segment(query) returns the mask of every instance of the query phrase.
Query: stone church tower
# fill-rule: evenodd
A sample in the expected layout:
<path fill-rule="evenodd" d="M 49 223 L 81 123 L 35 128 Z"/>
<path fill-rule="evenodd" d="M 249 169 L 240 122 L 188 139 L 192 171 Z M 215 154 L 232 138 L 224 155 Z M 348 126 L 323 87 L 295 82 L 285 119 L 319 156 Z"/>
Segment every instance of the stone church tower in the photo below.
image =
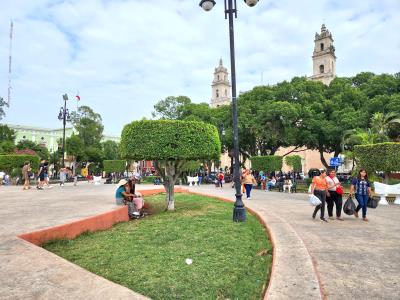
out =
<path fill-rule="evenodd" d="M 222 57 L 219 62 L 219 66 L 215 69 L 214 74 L 214 78 L 212 84 L 212 96 L 210 106 L 213 108 L 218 107 L 224 105 L 230 105 L 231 101 L 231 86 L 228 77 L 228 73 L 227 68 L 223 67 Z"/>
<path fill-rule="evenodd" d="M 312 80 L 317 80 L 322 82 L 327 85 L 336 77 L 336 62 L 335 49 L 333 45 L 333 38 L 331 33 L 326 28 L 325 24 L 322 24 L 321 30 L 320 34 L 316 33 L 314 42 L 315 42 L 314 52 L 312 57 L 313 61 L 313 75 L 309 78 Z"/>

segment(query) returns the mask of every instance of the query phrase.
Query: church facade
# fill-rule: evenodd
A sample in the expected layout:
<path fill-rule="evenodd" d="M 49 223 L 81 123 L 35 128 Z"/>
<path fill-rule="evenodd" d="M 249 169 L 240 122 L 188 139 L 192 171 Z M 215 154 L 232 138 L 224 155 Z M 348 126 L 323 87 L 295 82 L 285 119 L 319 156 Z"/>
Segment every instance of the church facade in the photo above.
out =
<path fill-rule="evenodd" d="M 312 57 L 313 65 L 313 75 L 308 78 L 311 80 L 320 81 L 328 86 L 332 80 L 336 77 L 336 58 L 333 36 L 331 32 L 326 28 L 325 24 L 322 24 L 320 33 L 315 33 L 314 44 L 314 48 Z M 228 77 L 228 71 L 223 65 L 222 59 L 220 59 L 219 66 L 215 68 L 213 80 L 211 86 L 212 94 L 210 106 L 214 108 L 223 105 L 230 105 L 231 101 L 231 86 Z M 324 167 L 321 161 L 321 155 L 318 151 L 308 149 L 304 147 L 297 149 L 294 147 L 281 148 L 274 154 L 283 156 L 289 153 L 289 155 L 299 155 L 302 159 L 303 172 L 308 172 L 309 169 L 314 168 L 320 169 Z M 221 155 L 221 167 L 230 166 L 231 161 L 229 156 L 226 153 Z M 329 153 L 322 153 L 327 163 L 333 155 Z M 284 164 L 283 171 L 289 172 L 290 168 Z M 345 165 L 338 170 L 344 172 L 348 171 Z M 249 167 L 249 161 L 248 160 L 245 167 Z"/>
<path fill-rule="evenodd" d="M 231 101 L 231 85 L 229 79 L 229 74 L 227 68 L 223 66 L 222 57 L 219 61 L 219 65 L 215 68 L 214 73 L 214 77 L 211 86 L 212 90 L 212 94 L 210 106 L 214 108 L 224 105 L 230 105 Z"/>
<path fill-rule="evenodd" d="M 315 33 L 314 45 L 314 49 L 312 57 L 313 63 L 313 75 L 309 78 L 312 80 L 317 80 L 322 82 L 327 85 L 336 77 L 336 63 L 335 48 L 333 44 L 333 37 L 331 32 L 326 28 L 325 24 L 322 24 L 321 31 L 320 33 Z"/>

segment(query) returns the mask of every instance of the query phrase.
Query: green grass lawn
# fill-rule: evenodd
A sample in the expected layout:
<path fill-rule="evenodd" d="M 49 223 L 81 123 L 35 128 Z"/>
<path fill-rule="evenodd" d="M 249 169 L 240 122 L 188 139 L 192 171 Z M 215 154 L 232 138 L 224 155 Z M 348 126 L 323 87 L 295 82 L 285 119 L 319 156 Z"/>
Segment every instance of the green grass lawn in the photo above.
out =
<path fill-rule="evenodd" d="M 164 212 L 165 194 L 155 196 L 146 197 L 146 202 L 150 203 L 154 214 L 143 219 L 117 224 L 110 230 L 84 234 L 73 240 L 53 241 L 43 247 L 90 271 L 142 294 L 154 299 L 261 299 L 270 274 L 272 259 L 272 248 L 267 238 L 265 229 L 254 216 L 247 214 L 247 221 L 243 223 L 232 223 L 232 204 L 197 195 L 176 194 L 176 212 Z M 194 260 L 190 266 L 184 262 L 187 258 Z"/>

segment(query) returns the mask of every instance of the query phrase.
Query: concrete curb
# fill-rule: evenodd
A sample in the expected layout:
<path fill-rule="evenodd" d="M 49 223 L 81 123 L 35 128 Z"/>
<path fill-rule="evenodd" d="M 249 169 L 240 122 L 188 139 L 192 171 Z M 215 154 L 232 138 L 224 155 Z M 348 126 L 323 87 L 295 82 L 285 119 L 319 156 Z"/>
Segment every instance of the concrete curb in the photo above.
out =
<path fill-rule="evenodd" d="M 294 298 L 303 299 L 328 299 L 322 285 L 320 275 L 318 271 L 315 259 L 312 257 L 310 252 L 301 238 L 291 225 L 278 216 L 271 214 L 259 210 L 257 206 L 252 207 L 251 203 L 247 203 L 246 208 L 250 213 L 257 217 L 266 229 L 273 248 L 273 261 L 268 286 L 264 292 L 264 300 L 277 299 L 290 299 Z M 300 261 L 300 266 L 287 261 L 286 252 L 294 249 L 284 249 L 296 245 L 300 248 L 299 255 L 294 258 Z M 234 200 L 210 194 L 186 190 L 185 192 L 215 198 L 225 202 L 233 203 Z M 281 223 L 285 225 L 286 229 L 282 232 L 276 231 L 275 224 L 282 229 Z M 284 235 L 291 236 L 291 241 L 285 241 Z M 285 278 L 285 274 L 293 278 Z M 295 287 L 289 285 L 289 280 Z M 271 223 L 267 222 L 270 217 Z"/>

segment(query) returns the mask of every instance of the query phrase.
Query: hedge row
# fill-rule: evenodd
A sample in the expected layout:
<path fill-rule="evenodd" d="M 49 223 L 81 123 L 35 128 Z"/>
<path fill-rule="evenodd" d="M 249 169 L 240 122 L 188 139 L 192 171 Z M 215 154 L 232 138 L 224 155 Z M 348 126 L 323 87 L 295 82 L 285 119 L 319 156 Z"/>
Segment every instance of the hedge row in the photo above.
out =
<path fill-rule="evenodd" d="M 354 153 L 356 158 L 358 162 L 359 167 L 365 168 L 368 172 L 382 171 L 387 173 L 400 171 L 400 143 L 377 143 L 379 144 L 362 145 L 358 145 L 354 147 Z"/>
<path fill-rule="evenodd" d="M 293 170 L 297 172 L 301 172 L 302 171 L 302 167 L 301 158 L 299 155 L 293 155 L 291 156 L 287 156 L 285 157 L 285 161 L 286 165 L 290 166 Z"/>
<path fill-rule="evenodd" d="M 103 163 L 103 168 L 106 173 L 117 172 L 124 172 L 126 169 L 126 161 L 124 160 L 104 160 Z"/>
<path fill-rule="evenodd" d="M 282 168 L 283 157 L 281 156 L 257 156 L 251 158 L 252 168 L 254 170 L 259 171 L 263 171 L 268 173 L 281 170 Z"/>
<path fill-rule="evenodd" d="M 37 170 L 40 162 L 40 160 L 38 156 L 30 155 L 21 155 L 11 154 L 9 155 L 0 155 L 0 171 L 4 171 L 10 174 L 13 170 L 14 169 L 21 169 L 24 165 L 25 161 L 30 161 L 32 169 L 35 171 Z"/>

